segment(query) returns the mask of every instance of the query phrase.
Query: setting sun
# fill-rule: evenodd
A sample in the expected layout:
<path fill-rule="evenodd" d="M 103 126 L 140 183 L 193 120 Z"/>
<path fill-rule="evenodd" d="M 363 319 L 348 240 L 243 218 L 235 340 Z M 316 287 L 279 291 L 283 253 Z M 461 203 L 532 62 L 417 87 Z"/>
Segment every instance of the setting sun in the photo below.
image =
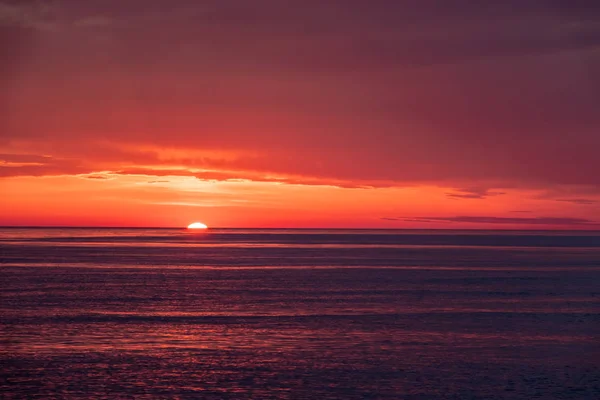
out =
<path fill-rule="evenodd" d="M 188 229 L 207 229 L 208 227 L 208 226 L 200 222 L 195 222 L 187 226 Z"/>

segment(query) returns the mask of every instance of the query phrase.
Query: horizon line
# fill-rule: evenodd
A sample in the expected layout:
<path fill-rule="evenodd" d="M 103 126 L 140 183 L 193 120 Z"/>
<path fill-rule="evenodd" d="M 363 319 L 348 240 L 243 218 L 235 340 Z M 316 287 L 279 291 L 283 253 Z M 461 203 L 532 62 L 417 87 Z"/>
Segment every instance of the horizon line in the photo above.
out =
<path fill-rule="evenodd" d="M 556 231 L 571 231 L 594 232 L 600 232 L 600 229 L 563 228 L 545 228 L 533 229 L 529 228 L 525 229 L 515 228 L 384 228 L 346 227 L 348 228 L 338 227 L 209 227 L 205 230 L 241 230 L 245 229 L 250 230 L 378 230 L 401 231 Z M 173 226 L 169 227 L 165 226 L 157 227 L 159 226 L 70 226 L 50 225 L 46 226 L 42 225 L 0 225 L 0 229 L 141 229 L 187 230 L 189 229 L 185 226 Z"/>

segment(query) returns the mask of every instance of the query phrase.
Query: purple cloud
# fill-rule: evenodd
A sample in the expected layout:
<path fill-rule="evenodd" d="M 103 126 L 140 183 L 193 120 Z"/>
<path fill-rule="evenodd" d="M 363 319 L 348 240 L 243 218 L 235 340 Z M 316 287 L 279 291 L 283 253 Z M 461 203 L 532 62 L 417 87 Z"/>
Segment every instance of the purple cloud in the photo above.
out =
<path fill-rule="evenodd" d="M 432 223 L 437 222 L 465 223 L 484 224 L 513 224 L 536 225 L 597 225 L 597 222 L 588 219 L 564 217 L 543 217 L 521 218 L 486 216 L 458 216 L 454 217 L 420 217 L 408 219 L 400 219 L 404 221 L 417 222 L 428 222 Z"/>
<path fill-rule="evenodd" d="M 465 188 L 461 189 L 454 189 L 456 192 L 446 193 L 446 196 L 450 198 L 471 199 L 484 199 L 491 196 L 496 196 L 505 194 L 505 192 L 494 191 L 490 189 L 482 188 Z"/>
<path fill-rule="evenodd" d="M 598 200 L 582 198 L 575 198 L 571 199 L 558 199 L 555 201 L 565 202 L 582 205 L 589 205 L 598 204 L 599 202 Z"/>

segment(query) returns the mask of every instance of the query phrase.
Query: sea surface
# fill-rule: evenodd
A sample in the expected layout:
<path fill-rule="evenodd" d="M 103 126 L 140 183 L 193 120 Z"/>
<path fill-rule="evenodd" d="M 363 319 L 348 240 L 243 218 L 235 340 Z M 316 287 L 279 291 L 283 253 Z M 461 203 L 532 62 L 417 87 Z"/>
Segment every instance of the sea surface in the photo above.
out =
<path fill-rule="evenodd" d="M 203 232 L 174 229 L 125 229 L 1 228 L 0 233 L 0 363 L 0 399 L 591 399 L 600 399 L 600 232 L 375 230 L 265 230 L 211 229 Z"/>

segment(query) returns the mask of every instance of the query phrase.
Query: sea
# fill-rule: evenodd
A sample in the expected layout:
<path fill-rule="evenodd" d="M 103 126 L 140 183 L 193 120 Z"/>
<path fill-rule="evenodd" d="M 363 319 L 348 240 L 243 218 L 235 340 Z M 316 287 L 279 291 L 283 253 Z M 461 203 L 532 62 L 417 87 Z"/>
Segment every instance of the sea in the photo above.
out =
<path fill-rule="evenodd" d="M 209 229 L 201 232 L 182 229 L 0 228 L 0 399 L 505 399 L 600 399 L 600 232 L 579 231 Z"/>

